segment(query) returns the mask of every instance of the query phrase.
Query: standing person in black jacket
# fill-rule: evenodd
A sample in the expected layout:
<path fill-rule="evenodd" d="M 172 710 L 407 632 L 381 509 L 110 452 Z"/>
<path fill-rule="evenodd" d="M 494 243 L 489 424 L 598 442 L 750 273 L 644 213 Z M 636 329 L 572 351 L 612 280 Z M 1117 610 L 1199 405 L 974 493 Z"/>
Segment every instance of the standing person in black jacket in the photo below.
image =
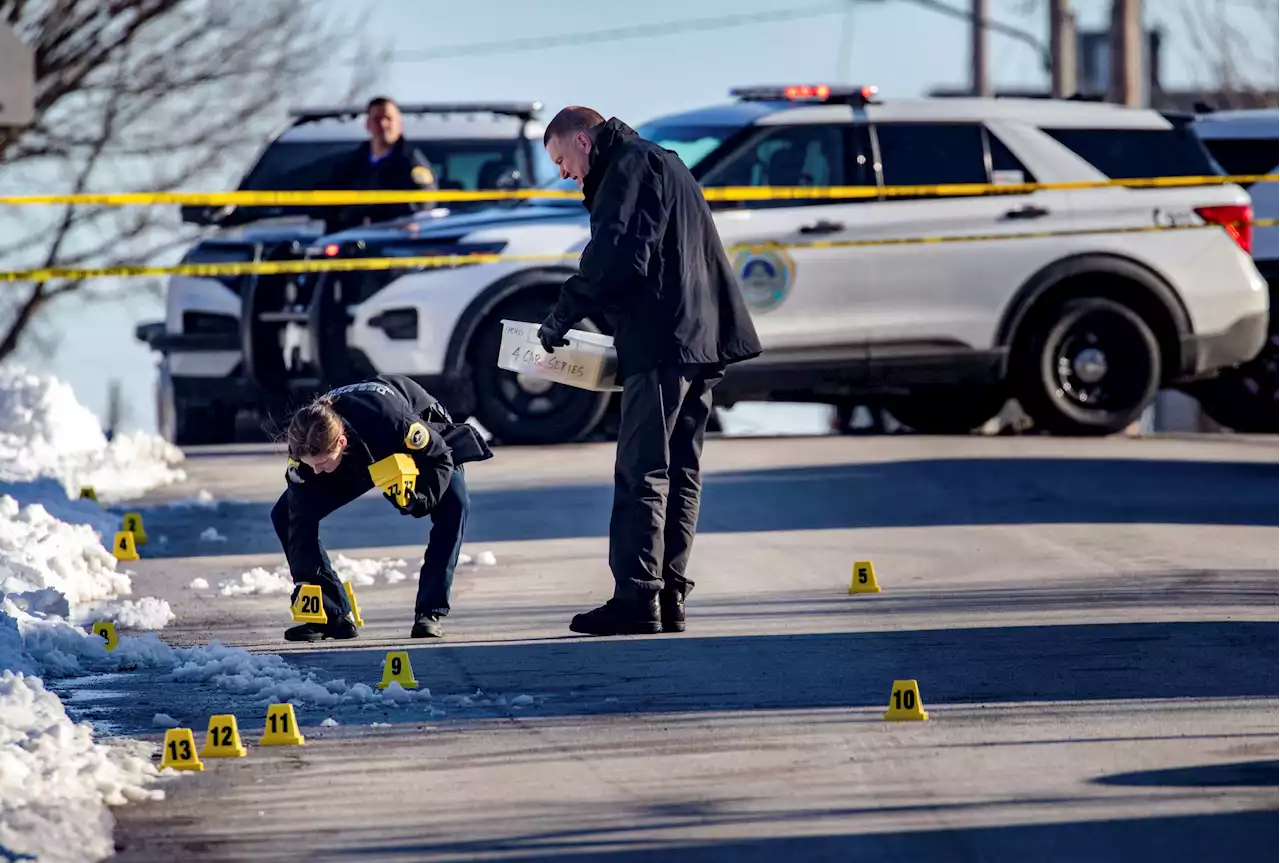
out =
<path fill-rule="evenodd" d="M 583 189 L 592 237 L 581 256 L 579 272 L 564 283 L 556 307 L 539 328 L 539 336 L 546 351 L 553 352 L 576 321 L 601 314 L 613 328 L 618 361 L 617 378 L 623 385 L 610 532 L 610 564 L 615 580 L 614 596 L 602 607 L 573 617 L 572 631 L 600 635 L 685 630 L 684 599 L 694 585 L 686 573 L 700 505 L 700 457 L 715 388 L 728 364 L 758 356 L 762 350 L 699 183 L 675 154 L 643 139 L 621 121 L 582 107 L 567 107 L 548 124 L 543 143 L 564 178 L 574 178 Z"/>
<path fill-rule="evenodd" d="M 418 149 L 410 149 L 403 137 L 403 118 L 394 100 L 381 96 L 373 99 L 367 104 L 366 127 L 370 140 L 359 146 L 337 166 L 325 188 L 338 190 L 436 190 L 438 186 L 434 171 L 425 156 Z M 394 204 L 355 205 L 342 208 L 327 226 L 330 232 L 366 224 L 388 221 L 413 213 L 426 206 L 420 202 Z"/>
<path fill-rule="evenodd" d="M 441 637 L 443 617 L 448 614 L 452 579 L 461 548 L 470 504 L 462 464 L 492 457 L 492 452 L 471 426 L 454 424 L 446 408 L 413 381 L 401 375 L 386 375 L 334 389 L 296 412 L 287 431 L 289 459 L 286 471 L 287 488 L 271 512 L 271 521 L 284 548 L 295 586 L 291 602 L 296 599 L 301 584 L 319 584 L 328 623 L 303 623 L 284 632 L 287 641 L 355 638 L 357 633 L 345 593 L 319 538 L 319 521 L 374 487 L 368 466 L 398 452 L 411 455 L 420 473 L 406 506 L 383 494 L 401 513 L 418 518 L 431 515 L 432 527 L 420 575 L 411 637 Z"/>

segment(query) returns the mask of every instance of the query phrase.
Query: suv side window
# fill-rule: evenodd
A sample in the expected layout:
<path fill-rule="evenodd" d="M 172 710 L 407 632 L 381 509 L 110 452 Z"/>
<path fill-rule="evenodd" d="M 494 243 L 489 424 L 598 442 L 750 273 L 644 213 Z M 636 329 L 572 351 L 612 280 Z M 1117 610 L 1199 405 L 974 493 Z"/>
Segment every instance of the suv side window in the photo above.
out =
<path fill-rule="evenodd" d="M 1207 139 L 1202 141 L 1214 158 L 1228 174 L 1239 176 L 1269 174 L 1277 165 L 1277 140 L 1273 139 Z"/>
<path fill-rule="evenodd" d="M 877 123 L 874 127 L 885 186 L 903 186 L 949 184 L 984 184 L 989 182 L 983 128 L 978 124 L 954 123 Z"/>
<path fill-rule="evenodd" d="M 842 126 L 815 124 L 771 129 L 756 137 L 722 163 L 711 169 L 702 180 L 702 186 L 709 188 L 731 186 L 845 186 L 845 153 Z M 824 203 L 819 200 L 782 200 L 723 203 L 713 202 L 718 208 L 796 206 L 811 203 Z"/>
<path fill-rule="evenodd" d="M 1188 126 L 1164 129 L 1044 128 L 1044 132 L 1088 162 L 1107 177 L 1113 179 L 1145 179 L 1161 177 L 1211 176 L 1223 173 Z"/>

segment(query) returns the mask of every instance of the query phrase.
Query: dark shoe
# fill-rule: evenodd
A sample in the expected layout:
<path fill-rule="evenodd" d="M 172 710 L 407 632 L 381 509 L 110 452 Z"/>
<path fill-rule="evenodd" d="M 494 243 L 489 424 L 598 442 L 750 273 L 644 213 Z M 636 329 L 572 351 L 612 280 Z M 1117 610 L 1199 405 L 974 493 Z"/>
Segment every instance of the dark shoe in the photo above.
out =
<path fill-rule="evenodd" d="M 327 624 L 311 623 L 304 623 L 286 630 L 284 636 L 286 641 L 314 642 L 329 638 L 340 640 L 352 639 L 358 637 L 358 630 L 353 620 L 348 616 Z"/>
<path fill-rule="evenodd" d="M 423 614 L 417 616 L 411 631 L 411 638 L 439 638 L 443 636 L 443 629 L 440 616 L 436 614 Z"/>
<path fill-rule="evenodd" d="M 662 630 L 664 632 L 684 632 L 686 627 L 684 595 L 677 591 L 670 591 L 665 589 L 660 592 L 659 596 Z"/>
<path fill-rule="evenodd" d="M 657 599 L 656 595 L 647 600 L 629 602 L 613 598 L 604 605 L 591 611 L 573 616 L 570 626 L 571 631 L 584 634 L 604 636 L 634 634 L 654 634 L 660 632 L 662 627 Z"/>
<path fill-rule="evenodd" d="M 304 623 L 285 630 L 284 637 L 286 641 L 309 642 L 321 641 L 324 637 L 327 624 L 313 623 Z"/>

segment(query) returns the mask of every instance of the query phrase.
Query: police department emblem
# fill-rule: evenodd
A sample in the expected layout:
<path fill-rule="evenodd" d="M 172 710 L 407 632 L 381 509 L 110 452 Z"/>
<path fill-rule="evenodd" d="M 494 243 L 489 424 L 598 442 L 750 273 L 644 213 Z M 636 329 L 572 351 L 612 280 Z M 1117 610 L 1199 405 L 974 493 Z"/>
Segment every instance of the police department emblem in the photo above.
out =
<path fill-rule="evenodd" d="M 768 311 L 780 305 L 787 297 L 794 280 L 795 264 L 785 250 L 778 248 L 742 248 L 733 255 L 731 261 L 746 305 L 754 311 Z"/>
<path fill-rule="evenodd" d="M 302 484 L 304 481 L 299 471 L 300 462 L 292 458 L 287 459 L 286 477 L 288 482 L 295 484 Z"/>
<path fill-rule="evenodd" d="M 412 450 L 421 450 L 426 446 L 429 440 L 429 432 L 423 424 L 415 422 L 410 427 L 405 439 L 405 443 L 408 448 Z"/>

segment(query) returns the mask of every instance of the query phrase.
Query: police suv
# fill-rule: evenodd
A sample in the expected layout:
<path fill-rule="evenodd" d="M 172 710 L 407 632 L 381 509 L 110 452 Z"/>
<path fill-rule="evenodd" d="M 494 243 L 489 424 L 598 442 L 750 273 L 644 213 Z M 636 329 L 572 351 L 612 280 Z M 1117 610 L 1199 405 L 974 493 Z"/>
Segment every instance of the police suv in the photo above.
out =
<path fill-rule="evenodd" d="M 1274 220 L 1270 226 L 1260 226 L 1254 229 L 1252 256 L 1269 287 L 1270 313 L 1268 339 L 1261 352 L 1247 363 L 1227 370 L 1214 378 L 1194 384 L 1190 390 L 1207 413 L 1218 422 L 1238 431 L 1275 433 L 1280 423 L 1280 389 L 1277 370 L 1277 288 L 1280 283 L 1280 232 L 1273 222 L 1280 214 L 1277 182 L 1257 182 L 1248 187 L 1256 220 Z M 1197 118 L 1194 129 L 1218 164 L 1229 174 L 1238 176 L 1280 174 L 1280 112 L 1275 109 L 1243 109 L 1207 113 Z"/>
<path fill-rule="evenodd" d="M 240 312 L 253 277 L 172 277 L 167 283 L 166 320 L 139 326 L 137 336 L 161 354 L 156 396 L 158 424 L 166 438 L 178 444 L 219 443 L 236 440 L 238 416 L 242 433 L 260 433 L 263 408 L 275 403 L 271 392 L 262 390 L 244 371 Z M 444 190 L 514 189 L 547 183 L 557 176 L 541 146 L 540 103 L 483 103 L 400 104 L 404 138 L 409 147 L 419 149 L 431 164 L 438 187 Z M 270 140 L 239 184 L 239 191 L 287 191 L 315 189 L 329 181 L 337 164 L 368 138 L 363 125 L 364 105 L 296 110 L 285 128 Z M 340 207 L 253 206 L 220 208 L 184 207 L 181 214 L 187 223 L 214 226 L 218 231 L 191 246 L 181 262 L 193 264 L 282 260 L 300 257 L 340 213 Z M 427 220 L 494 204 L 451 203 L 422 213 Z"/>
<path fill-rule="evenodd" d="M 834 404 L 882 403 L 905 424 L 923 432 L 963 432 L 982 424 L 1014 396 L 1041 429 L 1062 434 L 1107 434 L 1138 418 L 1160 387 L 1205 379 L 1256 356 L 1267 336 L 1267 287 L 1250 257 L 1250 196 L 1238 186 L 1217 184 L 1182 188 L 1097 187 L 941 197 L 889 194 L 888 187 L 946 184 L 1008 185 L 1222 174 L 1184 120 L 1151 111 L 1083 101 L 948 99 L 875 101 L 873 88 L 791 86 L 736 90 L 731 103 L 654 120 L 636 131 L 679 154 L 704 187 L 861 187 L 869 197 L 759 198 L 711 204 L 765 350 L 762 357 L 732 367 L 716 394 L 722 403 L 770 399 Z M 601 423 L 614 396 L 515 375 L 495 367 L 502 318 L 541 322 L 588 239 L 587 216 L 579 200 L 543 200 L 508 209 L 430 220 L 411 218 L 320 238 L 306 254 L 323 258 L 498 254 L 509 258 L 437 268 L 262 278 L 243 297 L 243 353 L 250 376 L 277 392 L 303 394 L 383 371 L 411 375 L 459 414 L 475 416 L 501 443 L 579 441 Z"/>

